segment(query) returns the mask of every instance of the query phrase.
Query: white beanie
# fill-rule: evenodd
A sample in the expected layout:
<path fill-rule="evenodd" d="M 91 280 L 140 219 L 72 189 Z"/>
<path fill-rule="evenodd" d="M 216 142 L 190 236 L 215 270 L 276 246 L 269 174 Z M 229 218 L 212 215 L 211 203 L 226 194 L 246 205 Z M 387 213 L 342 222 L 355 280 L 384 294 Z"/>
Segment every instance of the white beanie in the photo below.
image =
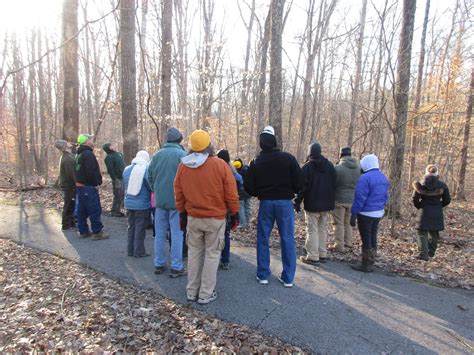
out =
<path fill-rule="evenodd" d="M 266 133 L 274 136 L 275 134 L 274 128 L 271 126 L 266 126 L 262 132 L 262 133 Z"/>

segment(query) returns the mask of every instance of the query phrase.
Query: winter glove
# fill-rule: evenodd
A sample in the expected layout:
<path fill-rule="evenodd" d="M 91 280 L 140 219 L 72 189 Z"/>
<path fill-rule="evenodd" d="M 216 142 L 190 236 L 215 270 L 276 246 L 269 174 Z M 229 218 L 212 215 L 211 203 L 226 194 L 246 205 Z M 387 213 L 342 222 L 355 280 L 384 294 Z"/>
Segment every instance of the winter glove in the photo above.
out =
<path fill-rule="evenodd" d="M 297 213 L 301 212 L 301 207 L 299 203 L 293 202 L 293 205 L 294 209 Z"/>
<path fill-rule="evenodd" d="M 350 225 L 353 227 L 357 226 L 356 225 L 356 222 L 357 216 L 355 215 L 351 215 L 350 221 Z"/>
<path fill-rule="evenodd" d="M 187 214 L 185 211 L 184 213 L 180 213 L 179 215 L 180 227 L 181 231 L 186 232 L 187 224 Z"/>
<path fill-rule="evenodd" d="M 235 214 L 230 216 L 230 228 L 232 231 L 236 230 L 239 224 L 239 214 L 238 212 Z"/>

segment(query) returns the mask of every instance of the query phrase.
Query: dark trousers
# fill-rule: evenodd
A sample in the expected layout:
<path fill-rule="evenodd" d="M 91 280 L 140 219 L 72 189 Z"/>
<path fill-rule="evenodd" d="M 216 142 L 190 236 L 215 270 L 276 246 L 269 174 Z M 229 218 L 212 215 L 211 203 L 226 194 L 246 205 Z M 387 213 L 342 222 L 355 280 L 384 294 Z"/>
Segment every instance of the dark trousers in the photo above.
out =
<path fill-rule="evenodd" d="M 418 230 L 418 234 L 417 238 L 420 255 L 426 258 L 428 257 L 434 257 L 437 248 L 439 237 L 439 232 L 430 230 Z"/>
<path fill-rule="evenodd" d="M 128 234 L 127 250 L 128 256 L 143 257 L 146 253 L 144 243 L 145 236 L 146 232 L 146 228 L 148 223 L 149 217 L 149 209 L 145 210 L 127 210 L 128 228 L 127 230 Z"/>
<path fill-rule="evenodd" d="M 230 229 L 229 220 L 227 220 L 225 232 L 224 237 L 225 237 L 224 241 L 225 241 L 224 247 L 221 253 L 221 257 L 220 261 L 223 263 L 229 263 L 230 259 Z"/>
<path fill-rule="evenodd" d="M 378 229 L 380 218 L 369 217 L 359 214 L 358 213 L 357 218 L 359 232 L 362 240 L 362 250 L 368 250 L 377 248 L 377 237 Z"/>
<path fill-rule="evenodd" d="M 74 215 L 76 200 L 75 201 L 76 196 L 76 192 L 75 187 L 71 189 L 63 189 L 64 204 L 62 214 L 62 230 L 67 229 L 75 226 Z"/>
<path fill-rule="evenodd" d="M 88 217 L 89 218 L 91 225 L 92 232 L 95 234 L 100 232 L 103 228 L 103 224 L 101 222 L 101 213 L 102 211 L 100 203 L 100 199 L 99 194 L 96 188 L 92 186 L 81 186 L 76 189 L 77 214 L 78 228 L 80 234 L 84 234 L 89 232 L 89 227 L 87 221 Z"/>
<path fill-rule="evenodd" d="M 113 181 L 113 199 L 111 212 L 114 213 L 120 213 L 122 209 L 123 205 L 124 196 L 123 189 L 123 184 L 122 180 L 118 179 L 114 180 Z"/>

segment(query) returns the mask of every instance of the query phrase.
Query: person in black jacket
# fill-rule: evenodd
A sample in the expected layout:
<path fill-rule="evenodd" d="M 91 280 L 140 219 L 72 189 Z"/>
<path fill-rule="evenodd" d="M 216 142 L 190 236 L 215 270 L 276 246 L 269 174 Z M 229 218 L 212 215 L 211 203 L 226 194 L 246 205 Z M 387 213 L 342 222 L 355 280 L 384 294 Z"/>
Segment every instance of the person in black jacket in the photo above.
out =
<path fill-rule="evenodd" d="M 321 147 L 319 143 L 313 143 L 309 148 L 309 154 L 307 162 L 302 168 L 304 181 L 303 189 L 298 194 L 293 206 L 298 213 L 301 209 L 301 202 L 304 201 L 305 218 L 307 229 L 307 235 L 305 245 L 307 255 L 299 257 L 301 261 L 308 264 L 316 265 L 327 260 L 327 251 L 326 247 L 327 239 L 327 223 L 329 214 L 335 207 L 336 177 L 336 172 L 332 163 L 321 154 Z"/>
<path fill-rule="evenodd" d="M 75 225 L 74 214 L 75 207 L 76 185 L 74 171 L 75 160 L 74 156 L 71 152 L 71 144 L 64 140 L 57 140 L 54 146 L 62 152 L 59 165 L 59 175 L 57 185 L 63 190 L 64 201 L 62 215 L 62 230 L 74 229 Z"/>
<path fill-rule="evenodd" d="M 102 177 L 98 163 L 93 151 L 94 145 L 93 136 L 84 134 L 78 136 L 77 141 L 80 145 L 76 152 L 75 163 L 75 171 L 77 198 L 77 218 L 80 237 L 85 238 L 92 236 L 93 241 L 110 238 L 103 230 L 103 225 L 101 222 L 101 211 L 100 199 L 98 191 L 98 186 L 102 184 Z M 92 233 L 91 233 L 86 219 L 89 218 L 91 225 Z"/>
<path fill-rule="evenodd" d="M 444 230 L 444 223 L 443 208 L 447 206 L 451 201 L 449 190 L 446 184 L 438 179 L 438 168 L 434 165 L 428 165 L 425 171 L 424 183 L 416 181 L 414 184 L 413 203 L 416 208 L 420 210 L 418 222 L 418 242 L 419 254 L 417 259 L 421 260 L 428 261 L 430 257 L 434 257 L 437 247 L 439 236 L 439 231 Z"/>
<path fill-rule="evenodd" d="M 250 224 L 251 214 L 251 206 L 250 201 L 252 196 L 246 192 L 243 186 L 239 190 L 239 201 L 240 205 L 239 216 L 239 227 L 246 228 Z M 244 182 L 245 180 L 248 169 L 248 166 L 243 163 L 242 159 L 236 158 L 233 163 L 233 165 L 241 176 Z"/>
<path fill-rule="evenodd" d="M 292 200 L 297 192 L 302 189 L 302 174 L 300 166 L 294 156 L 278 149 L 273 127 L 267 126 L 258 138 L 262 151 L 250 165 L 244 181 L 244 188 L 250 195 L 258 197 L 260 201 L 257 229 L 257 279 L 260 284 L 267 284 L 271 273 L 270 268 L 269 237 L 276 219 L 280 236 L 281 244 L 283 270 L 279 278 L 285 287 L 292 287 L 296 268 L 296 252 L 294 236 L 294 216 L 292 204 Z"/>

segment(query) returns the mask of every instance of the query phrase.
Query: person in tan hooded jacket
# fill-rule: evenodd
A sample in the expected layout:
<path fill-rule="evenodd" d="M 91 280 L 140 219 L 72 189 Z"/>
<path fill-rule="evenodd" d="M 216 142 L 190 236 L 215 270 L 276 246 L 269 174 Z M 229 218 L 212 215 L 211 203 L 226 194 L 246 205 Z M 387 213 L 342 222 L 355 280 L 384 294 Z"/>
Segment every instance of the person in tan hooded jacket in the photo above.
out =
<path fill-rule="evenodd" d="M 205 130 L 195 130 L 190 137 L 191 152 L 181 160 L 174 183 L 176 207 L 180 213 L 181 229 L 187 230 L 188 256 L 188 271 L 187 300 L 192 301 L 196 300 L 201 304 L 207 304 L 218 298 L 215 290 L 217 273 L 221 252 L 224 246 L 225 218 L 228 210 L 230 211 L 231 221 L 231 228 L 235 229 L 238 224 L 239 201 L 235 179 L 228 164 L 214 155 L 209 135 Z"/>

